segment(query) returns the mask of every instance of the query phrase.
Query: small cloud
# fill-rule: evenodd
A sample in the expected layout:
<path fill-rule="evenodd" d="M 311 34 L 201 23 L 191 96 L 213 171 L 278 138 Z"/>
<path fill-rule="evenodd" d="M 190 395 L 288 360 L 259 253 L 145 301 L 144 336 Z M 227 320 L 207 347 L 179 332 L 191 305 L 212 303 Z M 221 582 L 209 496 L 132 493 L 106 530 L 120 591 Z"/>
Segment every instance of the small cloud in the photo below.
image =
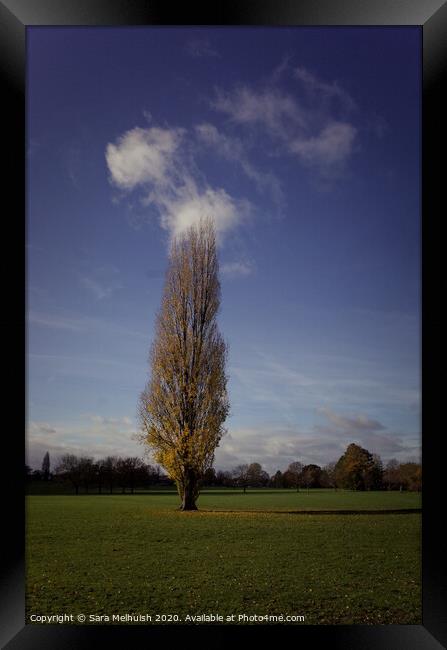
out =
<path fill-rule="evenodd" d="M 31 421 L 29 424 L 29 431 L 34 434 L 56 434 L 56 429 L 52 426 L 45 422 L 41 422 Z"/>
<path fill-rule="evenodd" d="M 327 408 L 322 408 L 317 410 L 326 417 L 326 419 L 340 431 L 347 434 L 354 434 L 360 432 L 374 432 L 386 429 L 379 421 L 372 419 L 367 416 L 362 414 L 358 414 L 350 416 L 342 415 L 338 414 Z"/>
<path fill-rule="evenodd" d="M 114 417 L 108 417 L 94 414 L 87 417 L 94 423 L 102 427 L 115 427 L 121 428 L 123 427 L 128 428 L 134 426 L 131 418 L 127 416 L 122 417 L 118 418 Z"/>
<path fill-rule="evenodd" d="M 44 314 L 39 312 L 29 311 L 27 319 L 28 323 L 39 326 L 52 328 L 53 329 L 58 329 L 74 331 L 78 332 L 86 330 L 86 325 L 83 319 L 72 318 L 49 314 Z"/>
<path fill-rule="evenodd" d="M 333 122 L 323 128 L 318 135 L 307 138 L 300 137 L 291 141 L 289 145 L 290 151 L 297 154 L 305 165 L 316 166 L 323 170 L 344 162 L 351 155 L 354 141 L 357 131 L 351 124 L 347 123 Z"/>
<path fill-rule="evenodd" d="M 101 267 L 87 274 L 79 274 L 79 280 L 82 286 L 90 291 L 97 300 L 102 300 L 112 295 L 117 290 L 123 288 L 123 284 L 118 277 L 119 271 L 114 267 Z"/>
<path fill-rule="evenodd" d="M 267 87 L 257 90 L 246 85 L 240 85 L 227 93 L 218 87 L 215 92 L 215 98 L 210 103 L 215 110 L 226 114 L 233 121 L 240 124 L 260 124 L 277 136 L 281 136 L 284 130 L 284 123 L 305 126 L 305 120 L 302 110 L 291 96 L 274 87 Z"/>
<path fill-rule="evenodd" d="M 308 92 L 315 96 L 319 96 L 320 100 L 331 100 L 338 99 L 347 110 L 352 110 L 356 108 L 356 104 L 349 94 L 342 88 L 338 84 L 336 80 L 331 83 L 323 81 L 319 79 L 305 68 L 301 66 L 294 68 L 293 74 L 296 79 L 303 83 Z"/>
<path fill-rule="evenodd" d="M 254 270 L 253 264 L 249 262 L 245 261 L 236 261 L 221 265 L 221 273 L 230 278 L 241 277 L 248 276 L 252 274 Z"/>
<path fill-rule="evenodd" d="M 155 128 L 143 129 L 138 127 L 128 131 L 118 139 L 116 144 L 108 144 L 106 150 L 106 160 L 111 176 L 111 182 L 122 189 L 131 190 L 138 185 L 152 183 L 162 185 L 166 184 L 165 176 L 172 167 L 175 155 L 179 147 L 184 131 L 183 129 L 165 129 Z"/>
<path fill-rule="evenodd" d="M 212 47 L 208 39 L 202 38 L 198 38 L 196 39 L 192 39 L 187 42 L 185 49 L 189 56 L 196 58 L 220 58 L 220 54 Z"/>

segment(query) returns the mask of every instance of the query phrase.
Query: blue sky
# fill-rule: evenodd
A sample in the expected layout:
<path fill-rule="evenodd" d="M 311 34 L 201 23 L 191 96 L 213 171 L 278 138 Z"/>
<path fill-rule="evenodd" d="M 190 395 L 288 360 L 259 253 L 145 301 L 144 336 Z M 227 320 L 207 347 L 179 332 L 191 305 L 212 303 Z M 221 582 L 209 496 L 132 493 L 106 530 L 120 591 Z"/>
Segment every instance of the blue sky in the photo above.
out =
<path fill-rule="evenodd" d="M 135 441 L 137 400 L 150 372 L 147 360 L 160 299 L 170 240 L 203 214 L 212 214 L 218 234 L 222 290 L 220 326 L 230 348 L 228 367 L 231 415 L 227 421 L 228 432 L 217 451 L 215 467 L 229 469 L 242 462 L 260 462 L 268 472 L 283 470 L 294 460 L 324 464 L 338 458 L 350 442 L 356 442 L 387 459 L 418 459 L 420 450 L 420 28 L 44 28 L 28 28 L 27 142 L 28 462 L 38 468 L 47 449 L 53 460 L 66 451 L 99 457 L 110 454 L 142 455 L 144 449 Z"/>

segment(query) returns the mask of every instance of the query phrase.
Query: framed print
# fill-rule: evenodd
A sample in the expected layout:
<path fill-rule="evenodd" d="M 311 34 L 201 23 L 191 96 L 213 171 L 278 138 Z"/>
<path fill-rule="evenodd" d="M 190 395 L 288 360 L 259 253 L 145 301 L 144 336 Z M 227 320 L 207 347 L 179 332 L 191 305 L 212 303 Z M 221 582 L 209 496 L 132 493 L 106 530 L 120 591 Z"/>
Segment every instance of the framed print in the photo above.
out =
<path fill-rule="evenodd" d="M 447 6 L 442 2 L 306 2 L 278 7 L 268 0 L 255 7 L 247 1 L 172 13 L 158 2 L 56 3 L 4 0 L 0 4 L 0 55 L 6 111 L 7 163 L 5 225 L 17 238 L 17 272 L 6 261 L 4 277 L 21 285 L 9 291 L 5 320 L 25 346 L 25 372 L 11 373 L 10 392 L 25 397 L 25 438 L 14 417 L 5 429 L 7 556 L 2 593 L 2 645 L 7 648 L 96 646 L 99 642 L 136 643 L 245 643 L 260 635 L 269 644 L 285 638 L 346 648 L 439 648 L 447 642 L 442 564 L 441 477 L 438 359 L 440 261 L 436 224 L 442 216 L 442 166 L 436 162 L 444 134 Z"/>

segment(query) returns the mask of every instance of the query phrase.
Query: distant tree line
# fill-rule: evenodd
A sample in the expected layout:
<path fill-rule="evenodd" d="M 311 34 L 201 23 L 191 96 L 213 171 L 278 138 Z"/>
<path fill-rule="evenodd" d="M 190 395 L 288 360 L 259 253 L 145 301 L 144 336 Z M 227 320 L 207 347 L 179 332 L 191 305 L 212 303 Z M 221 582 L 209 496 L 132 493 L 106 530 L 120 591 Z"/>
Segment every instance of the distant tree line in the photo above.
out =
<path fill-rule="evenodd" d="M 204 477 L 204 484 L 208 486 L 239 487 L 245 492 L 248 487 L 264 487 L 288 489 L 296 489 L 325 488 L 359 490 L 401 490 L 420 491 L 422 487 L 422 469 L 420 463 L 412 462 L 400 463 L 393 458 L 384 466 L 380 457 L 352 442 L 338 461 L 321 467 L 315 464 L 304 465 L 298 461 L 291 463 L 283 473 L 279 470 L 270 476 L 259 463 L 242 464 L 229 471 L 215 471 L 213 467 L 207 471 Z"/>
<path fill-rule="evenodd" d="M 52 481 L 58 483 L 69 483 L 77 495 L 80 492 L 113 493 L 117 491 L 124 493 L 129 490 L 132 494 L 136 488 L 144 488 L 155 486 L 170 486 L 175 484 L 159 468 L 146 463 L 140 457 L 127 457 L 109 456 L 96 462 L 92 457 L 66 454 L 60 458 L 53 472 L 50 472 L 50 464 L 48 452 L 45 456 L 42 471 L 36 470 L 32 471 L 29 467 L 25 465 L 26 477 L 30 480 Z"/>
<path fill-rule="evenodd" d="M 420 463 L 412 462 L 400 463 L 393 458 L 384 466 L 379 456 L 353 443 L 337 461 L 321 467 L 315 464 L 304 465 L 298 461 L 292 462 L 283 473 L 279 470 L 270 476 L 259 463 L 242 464 L 229 471 L 217 470 L 211 468 L 206 471 L 201 481 L 202 486 L 241 488 L 244 492 L 249 488 L 274 488 L 302 490 L 317 488 L 347 489 L 359 491 L 368 490 L 397 490 L 420 491 L 422 487 L 422 469 Z M 156 466 L 145 463 L 139 457 L 127 457 L 109 456 L 96 462 L 92 457 L 67 454 L 60 458 L 53 473 L 50 469 L 50 459 L 48 451 L 44 457 L 41 470 L 33 470 L 25 465 L 27 480 L 51 481 L 69 483 L 77 495 L 81 491 L 87 493 L 92 492 L 103 493 L 128 492 L 133 493 L 136 488 L 151 488 L 155 486 L 173 486 L 174 482 Z"/>

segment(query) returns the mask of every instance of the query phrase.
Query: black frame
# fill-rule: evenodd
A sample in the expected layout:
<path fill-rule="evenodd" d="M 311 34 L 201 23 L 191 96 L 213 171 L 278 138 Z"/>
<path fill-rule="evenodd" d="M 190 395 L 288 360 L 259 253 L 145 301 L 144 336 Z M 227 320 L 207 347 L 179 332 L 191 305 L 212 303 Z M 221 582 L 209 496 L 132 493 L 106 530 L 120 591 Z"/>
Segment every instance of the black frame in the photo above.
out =
<path fill-rule="evenodd" d="M 3 230 L 10 225 L 17 240 L 16 260 L 21 264 L 12 274 L 9 262 L 4 265 L 4 288 L 8 293 L 3 302 L 15 315 L 1 321 L 13 324 L 8 335 L 15 334 L 23 346 L 25 330 L 21 289 L 9 288 L 11 276 L 24 280 L 25 143 L 25 32 L 28 25 L 211 25 L 420 26 L 423 44 L 422 202 L 423 226 L 422 256 L 423 268 L 422 334 L 424 500 L 422 541 L 423 625 L 357 626 L 219 626 L 218 630 L 210 626 L 52 626 L 24 625 L 24 595 L 25 591 L 23 482 L 24 440 L 13 416 L 8 428 L 4 427 L 4 440 L 8 438 L 8 454 L 3 456 L 12 491 L 2 501 L 6 566 L 3 571 L 0 618 L 1 644 L 11 650 L 33 648 L 94 648 L 98 642 L 124 644 L 161 643 L 168 647 L 180 633 L 183 642 L 196 641 L 199 633 L 202 643 L 221 647 L 235 641 L 245 644 L 261 633 L 265 645 L 284 640 L 284 634 L 292 632 L 296 644 L 324 644 L 337 648 L 436 649 L 447 643 L 447 586 L 442 580 L 445 567 L 442 524 L 443 516 L 441 479 L 443 470 L 440 437 L 445 432 L 436 430 L 435 410 L 440 404 L 441 388 L 434 375 L 441 348 L 441 322 L 432 297 L 443 297 L 441 275 L 441 237 L 436 237 L 436 216 L 442 209 L 441 189 L 445 174 L 445 125 L 447 106 L 442 94 L 447 66 L 447 2 L 439 0 L 285 0 L 279 5 L 277 0 L 225 0 L 199 9 L 186 3 L 173 10 L 171 3 L 143 0 L 0 0 L 0 66 L 4 103 L 3 135 L 6 139 L 7 175 L 2 189 L 11 207 L 5 211 Z M 8 374 L 9 394 L 24 395 L 24 372 Z M 10 369 L 17 369 L 17 354 L 7 345 L 11 360 Z"/>

